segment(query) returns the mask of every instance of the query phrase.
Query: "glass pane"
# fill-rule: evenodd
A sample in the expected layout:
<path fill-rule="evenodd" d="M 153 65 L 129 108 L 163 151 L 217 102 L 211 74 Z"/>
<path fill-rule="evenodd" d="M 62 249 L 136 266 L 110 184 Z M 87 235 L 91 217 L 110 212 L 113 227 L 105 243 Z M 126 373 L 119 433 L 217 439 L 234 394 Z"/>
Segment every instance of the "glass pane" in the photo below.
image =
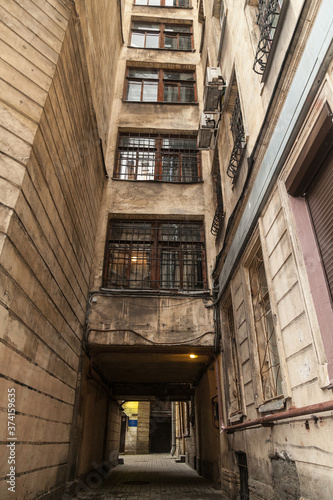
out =
<path fill-rule="evenodd" d="M 163 149 L 172 149 L 176 150 L 185 149 L 191 150 L 192 149 L 196 149 L 196 140 L 194 137 L 193 139 L 187 138 L 177 138 L 169 137 L 171 138 L 167 138 L 163 139 L 162 146 Z"/>
<path fill-rule="evenodd" d="M 184 102 L 188 103 L 191 102 L 195 102 L 194 86 L 181 86 L 180 91 L 180 102 Z"/>
<path fill-rule="evenodd" d="M 146 5 L 148 4 L 148 0 L 135 0 L 135 4 L 138 5 Z"/>
<path fill-rule="evenodd" d="M 164 47 L 165 49 L 174 50 L 178 49 L 178 43 L 177 36 L 175 37 L 173 37 L 165 35 L 164 40 L 165 45 Z"/>
<path fill-rule="evenodd" d="M 135 136 L 130 136 L 122 135 L 124 136 L 120 136 L 120 142 L 119 146 L 123 148 L 130 148 L 141 149 L 145 148 L 154 149 L 155 147 L 155 138 L 153 137 Z"/>
<path fill-rule="evenodd" d="M 130 68 L 129 71 L 129 77 L 139 78 L 146 79 L 158 79 L 158 71 L 156 70 L 144 70 L 137 68 Z"/>
<path fill-rule="evenodd" d="M 142 83 L 140 82 L 134 82 L 128 81 L 127 94 L 126 99 L 129 101 L 140 101 L 141 99 L 141 91 Z"/>
<path fill-rule="evenodd" d="M 191 38 L 192 37 L 179 35 L 179 49 L 182 50 L 190 50 L 192 49 Z"/>
<path fill-rule="evenodd" d="M 162 161 L 162 181 L 169 182 L 181 181 L 180 180 L 180 168 L 179 157 L 177 156 L 163 156 Z"/>
<path fill-rule="evenodd" d="M 170 7 L 177 6 L 177 0 L 165 0 L 165 6 L 166 6 Z"/>
<path fill-rule="evenodd" d="M 146 38 L 146 48 L 158 48 L 159 46 L 159 34 L 155 34 L 147 33 Z"/>
<path fill-rule="evenodd" d="M 130 260 L 129 257 L 129 246 L 121 246 L 114 244 L 110 245 L 109 252 L 110 257 L 109 260 L 109 264 L 107 273 L 108 277 L 108 286 L 125 287 L 128 285 L 127 277 L 128 273 L 128 268 Z"/>
<path fill-rule="evenodd" d="M 194 77 L 193 72 L 179 72 L 169 71 L 165 71 L 164 74 L 164 79 L 166 80 L 185 81 L 194 81 Z"/>
<path fill-rule="evenodd" d="M 203 289 L 204 287 L 203 281 L 202 260 L 201 252 L 183 252 L 183 289 Z"/>
<path fill-rule="evenodd" d="M 143 96 L 142 101 L 144 102 L 151 101 L 153 102 L 157 102 L 158 90 L 158 83 L 152 82 L 143 82 Z"/>
<path fill-rule="evenodd" d="M 146 24 L 138 22 L 134 22 L 133 25 L 133 29 L 137 30 L 146 31 L 159 31 L 159 24 Z"/>
<path fill-rule="evenodd" d="M 119 156 L 118 169 L 118 178 L 122 179 L 123 180 L 131 180 L 135 179 L 135 174 L 136 168 L 135 170 L 136 160 L 136 153 L 134 152 L 121 152 Z"/>
<path fill-rule="evenodd" d="M 161 224 L 160 225 L 161 235 L 160 237 L 161 241 L 166 242 L 179 242 L 181 237 L 181 224 L 175 223 L 165 223 Z M 166 246 L 165 242 L 163 246 Z"/>
<path fill-rule="evenodd" d="M 175 24 L 171 24 L 173 25 L 166 25 L 165 28 L 165 32 L 169 32 L 184 33 L 191 33 L 191 26 L 182 26 Z"/>
<path fill-rule="evenodd" d="M 177 251 L 161 251 L 161 288 L 168 288 L 166 289 L 178 288 L 180 285 L 179 255 Z"/>
<path fill-rule="evenodd" d="M 114 223 L 112 230 L 112 234 L 111 238 L 113 242 L 117 241 L 120 242 L 129 241 L 142 242 L 146 242 L 151 240 L 151 223 L 140 223 L 124 222 L 118 223 Z"/>
<path fill-rule="evenodd" d="M 144 34 L 136 33 L 132 33 L 131 46 L 134 47 L 144 47 L 145 36 Z"/>
<path fill-rule="evenodd" d="M 198 180 L 198 175 L 197 160 L 196 156 L 183 154 L 181 158 L 182 164 L 182 180 L 186 182 L 193 182 Z"/>
<path fill-rule="evenodd" d="M 138 153 L 137 177 L 138 180 L 154 180 L 155 162 L 155 153 Z"/>
<path fill-rule="evenodd" d="M 178 0 L 178 6 L 181 7 L 185 7 L 185 8 L 189 7 L 189 0 Z"/>
<path fill-rule="evenodd" d="M 165 83 L 164 88 L 164 101 L 167 102 L 177 102 L 179 101 L 178 94 L 178 86 L 166 85 Z"/>
<path fill-rule="evenodd" d="M 144 249 L 139 246 L 133 245 L 131 249 L 130 260 L 129 287 L 132 288 L 150 288 L 150 251 Z"/>
<path fill-rule="evenodd" d="M 149 5 L 152 6 L 159 6 L 161 2 L 161 0 L 149 0 Z"/>

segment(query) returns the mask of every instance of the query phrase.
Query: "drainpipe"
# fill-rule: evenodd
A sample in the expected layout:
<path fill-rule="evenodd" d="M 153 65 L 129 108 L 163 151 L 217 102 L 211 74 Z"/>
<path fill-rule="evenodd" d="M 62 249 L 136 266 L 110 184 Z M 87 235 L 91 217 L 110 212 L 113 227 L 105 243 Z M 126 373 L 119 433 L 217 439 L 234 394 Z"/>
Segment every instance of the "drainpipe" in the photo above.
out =
<path fill-rule="evenodd" d="M 171 416 L 172 422 L 171 420 L 172 428 L 172 443 L 171 450 L 170 452 L 172 456 L 174 456 L 176 451 L 176 420 L 175 407 L 175 403 L 173 400 L 171 403 Z"/>
<path fill-rule="evenodd" d="M 301 416 L 333 410 L 333 401 L 328 401 L 299 408 L 292 408 L 284 412 L 277 414 L 268 415 L 257 419 L 251 420 L 246 422 L 225 427 L 223 430 L 228 433 L 232 433 L 236 431 L 251 427 L 260 425 L 264 426 L 272 423 L 275 421 Z"/>

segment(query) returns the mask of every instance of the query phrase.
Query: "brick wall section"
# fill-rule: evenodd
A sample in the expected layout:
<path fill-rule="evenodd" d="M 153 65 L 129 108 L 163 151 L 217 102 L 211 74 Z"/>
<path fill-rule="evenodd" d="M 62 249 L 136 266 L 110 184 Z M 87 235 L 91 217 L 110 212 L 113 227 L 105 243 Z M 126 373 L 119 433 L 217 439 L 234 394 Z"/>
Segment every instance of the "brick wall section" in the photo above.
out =
<path fill-rule="evenodd" d="M 1 174 L 8 189 L 2 190 L 7 198 L 1 200 L 0 209 L 3 215 L 1 227 L 1 283 L 0 298 L 2 331 L 0 344 L 1 372 L 6 381 L 0 404 L 6 410 L 6 387 L 16 388 L 17 456 L 16 468 L 17 478 L 16 496 L 20 498 L 32 499 L 49 491 L 57 492 L 64 482 L 84 320 L 89 278 L 95 241 L 96 222 L 103 186 L 104 175 L 102 161 L 83 60 L 79 25 L 74 22 L 71 12 L 62 1 L 54 0 L 47 2 L 25 0 L 18 3 L 7 0 L 1 3 L 1 16 L 7 25 L 1 33 L 6 61 L 0 61 L 7 81 L 0 83 L 7 88 L 0 108 L 2 112 L 1 147 Z M 7 452 L 3 449 L 0 478 L 0 498 L 6 498 Z M 6 421 L 1 434 L 6 439 Z"/>

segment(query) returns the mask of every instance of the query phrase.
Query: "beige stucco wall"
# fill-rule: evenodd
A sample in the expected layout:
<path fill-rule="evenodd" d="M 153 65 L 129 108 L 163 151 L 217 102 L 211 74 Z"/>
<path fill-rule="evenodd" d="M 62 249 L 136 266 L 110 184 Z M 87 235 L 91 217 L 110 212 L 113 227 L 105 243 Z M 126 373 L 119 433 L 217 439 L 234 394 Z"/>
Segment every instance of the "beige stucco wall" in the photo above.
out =
<path fill-rule="evenodd" d="M 96 124 L 92 110 L 80 28 L 70 2 L 56 0 L 52 2 L 1 2 L 2 38 L 7 44 L 2 56 L 1 174 L 3 183 L 1 209 L 4 216 L 1 220 L 1 339 L 0 350 L 3 384 L 1 405 L 7 413 L 7 387 L 16 389 L 17 430 L 16 465 L 16 497 L 30 499 L 49 492 L 59 496 L 64 489 L 77 381 L 89 278 L 95 242 L 96 221 L 102 192 L 104 175 Z M 1 454 L 1 478 L 8 473 L 7 450 L 5 446 Z M 0 498 L 8 498 L 8 485 L 4 478 L 0 484 Z M 7 421 L 3 419 L 1 425 L 2 442 L 7 440 Z"/>

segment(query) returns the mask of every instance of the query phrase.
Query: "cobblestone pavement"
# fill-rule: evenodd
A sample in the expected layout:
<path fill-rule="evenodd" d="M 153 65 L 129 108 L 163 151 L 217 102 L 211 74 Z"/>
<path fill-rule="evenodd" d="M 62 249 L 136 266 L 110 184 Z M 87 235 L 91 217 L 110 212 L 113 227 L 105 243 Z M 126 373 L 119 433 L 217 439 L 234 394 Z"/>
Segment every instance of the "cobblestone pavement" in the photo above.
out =
<path fill-rule="evenodd" d="M 78 494 L 78 498 L 86 500 L 90 499 L 97 500 L 171 500 L 175 499 L 180 500 L 222 500 L 221 492 L 213 488 L 213 485 L 201 477 L 185 463 L 176 463 L 175 458 L 168 454 L 153 454 L 151 455 L 124 455 L 124 465 L 117 465 L 111 472 L 108 478 L 104 479 L 100 486 L 91 488 L 87 491 Z"/>

